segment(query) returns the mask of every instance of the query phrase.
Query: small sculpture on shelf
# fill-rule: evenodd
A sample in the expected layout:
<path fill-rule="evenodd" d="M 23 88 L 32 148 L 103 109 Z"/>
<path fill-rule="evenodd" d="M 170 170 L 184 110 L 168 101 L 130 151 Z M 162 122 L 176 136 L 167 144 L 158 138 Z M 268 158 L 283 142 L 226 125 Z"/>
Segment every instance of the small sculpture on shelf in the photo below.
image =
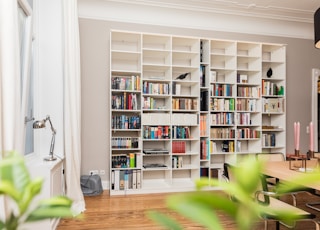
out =
<path fill-rule="evenodd" d="M 272 74 L 273 76 L 273 71 L 271 67 L 270 67 L 267 72 L 266 74 L 268 78 L 271 78 Z"/>
<path fill-rule="evenodd" d="M 176 79 L 176 80 L 180 79 L 181 80 L 185 79 L 187 76 L 188 75 L 191 73 L 189 72 L 187 73 L 186 73 L 179 75 Z"/>

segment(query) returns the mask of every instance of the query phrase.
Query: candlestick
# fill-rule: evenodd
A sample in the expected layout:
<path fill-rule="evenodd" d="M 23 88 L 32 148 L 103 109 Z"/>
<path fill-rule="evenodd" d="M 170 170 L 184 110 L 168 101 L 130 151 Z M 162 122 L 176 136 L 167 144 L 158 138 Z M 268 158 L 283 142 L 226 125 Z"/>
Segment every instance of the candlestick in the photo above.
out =
<path fill-rule="evenodd" d="M 297 148 L 295 149 L 300 150 L 300 122 L 297 122 Z"/>
<path fill-rule="evenodd" d="M 294 122 L 293 124 L 294 138 L 294 149 L 297 149 L 297 122 Z"/>

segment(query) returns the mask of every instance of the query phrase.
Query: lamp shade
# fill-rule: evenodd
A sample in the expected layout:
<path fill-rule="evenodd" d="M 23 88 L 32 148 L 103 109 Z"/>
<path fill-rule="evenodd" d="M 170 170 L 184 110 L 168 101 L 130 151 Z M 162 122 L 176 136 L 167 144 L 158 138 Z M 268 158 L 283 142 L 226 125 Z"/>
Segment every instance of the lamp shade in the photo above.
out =
<path fill-rule="evenodd" d="M 320 47 L 320 8 L 317 8 L 319 9 L 315 12 L 314 17 L 314 28 L 315 42 L 314 40 L 315 44 L 315 47 L 319 49 Z"/>
<path fill-rule="evenodd" d="M 46 127 L 45 124 L 45 120 L 38 120 L 40 121 L 35 121 L 33 124 L 33 128 L 36 129 L 38 129 Z"/>

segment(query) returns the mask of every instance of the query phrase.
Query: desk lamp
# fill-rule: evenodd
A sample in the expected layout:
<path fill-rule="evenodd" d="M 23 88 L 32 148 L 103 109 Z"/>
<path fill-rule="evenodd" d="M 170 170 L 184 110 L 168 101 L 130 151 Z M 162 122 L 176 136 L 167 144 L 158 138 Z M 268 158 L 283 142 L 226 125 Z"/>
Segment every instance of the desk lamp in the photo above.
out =
<path fill-rule="evenodd" d="M 46 126 L 46 122 L 49 121 L 51 128 L 52 132 L 52 136 L 50 148 L 49 156 L 43 159 L 46 161 L 53 161 L 57 159 L 53 154 L 55 142 L 55 138 L 56 130 L 54 129 L 49 115 L 45 118 L 46 119 L 35 121 L 33 124 L 33 128 L 36 129 L 45 128 Z"/>

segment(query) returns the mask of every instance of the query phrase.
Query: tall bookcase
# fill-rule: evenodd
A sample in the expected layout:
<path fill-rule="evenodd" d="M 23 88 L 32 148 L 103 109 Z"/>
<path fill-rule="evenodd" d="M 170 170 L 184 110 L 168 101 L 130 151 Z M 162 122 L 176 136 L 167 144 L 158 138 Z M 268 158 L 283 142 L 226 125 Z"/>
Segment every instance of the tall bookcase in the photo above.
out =
<path fill-rule="evenodd" d="M 224 162 L 238 162 L 245 156 L 263 152 L 271 153 L 280 152 L 285 153 L 285 56 L 285 46 L 280 44 L 264 44 L 256 42 L 249 42 L 190 37 L 122 31 L 112 31 L 110 37 L 110 78 L 111 82 L 110 95 L 111 112 L 110 117 L 110 195 L 194 190 L 194 180 L 202 176 L 219 179 Z"/>

